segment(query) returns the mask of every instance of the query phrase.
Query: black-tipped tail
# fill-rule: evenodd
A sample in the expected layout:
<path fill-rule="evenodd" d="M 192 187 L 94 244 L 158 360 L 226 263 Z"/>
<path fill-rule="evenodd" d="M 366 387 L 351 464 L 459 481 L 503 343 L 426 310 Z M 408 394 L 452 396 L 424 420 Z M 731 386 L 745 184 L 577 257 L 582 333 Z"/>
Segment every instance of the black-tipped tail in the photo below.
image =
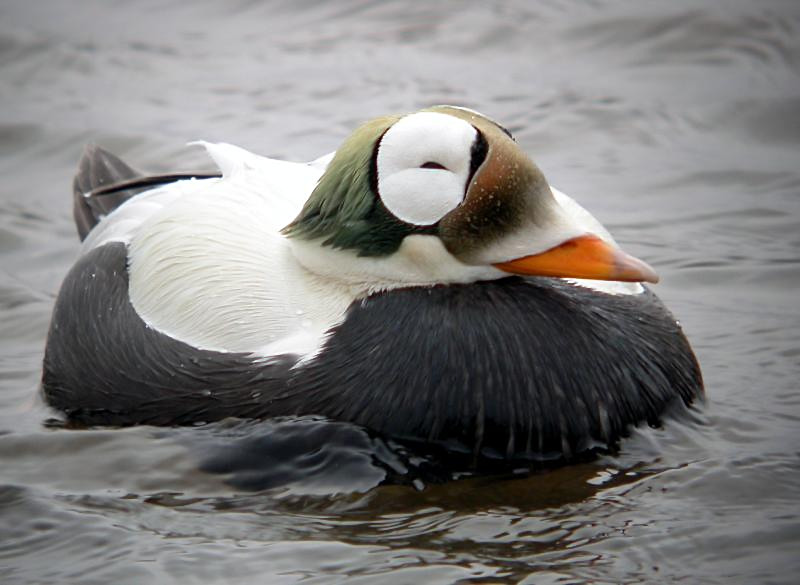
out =
<path fill-rule="evenodd" d="M 143 175 L 129 166 L 113 154 L 95 145 L 87 145 L 80 160 L 77 173 L 73 182 L 73 215 L 80 238 L 83 240 L 92 228 L 106 215 L 142 189 L 119 190 L 100 197 L 93 196 L 93 192 L 102 187 L 142 177 Z"/>
<path fill-rule="evenodd" d="M 100 220 L 129 199 L 144 191 L 180 180 L 217 178 L 222 175 L 218 172 L 182 172 L 148 176 L 133 169 L 113 154 L 95 145 L 87 145 L 79 163 L 78 171 L 73 182 L 73 213 L 81 241 Z"/>

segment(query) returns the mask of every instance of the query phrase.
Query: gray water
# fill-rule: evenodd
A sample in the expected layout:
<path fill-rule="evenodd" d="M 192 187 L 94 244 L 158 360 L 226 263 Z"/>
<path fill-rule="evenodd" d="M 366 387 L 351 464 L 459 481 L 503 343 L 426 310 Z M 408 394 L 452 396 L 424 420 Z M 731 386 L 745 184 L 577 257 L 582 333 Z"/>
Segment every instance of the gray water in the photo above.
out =
<path fill-rule="evenodd" d="M 392 2 L 103 0 L 55 1 L 4 0 L 0 6 L 0 579 L 4 583 L 673 583 L 796 583 L 800 564 L 800 391 L 800 316 L 796 289 L 800 279 L 800 5 L 794 0 L 644 2 Z M 507 126 L 555 185 L 595 212 L 627 250 L 654 265 L 663 279 L 655 290 L 680 319 L 703 367 L 709 402 L 686 418 L 635 431 L 614 457 L 521 478 L 468 478 L 443 484 L 379 485 L 385 477 L 359 453 L 344 470 L 323 460 L 258 492 L 242 487 L 247 470 L 208 466 L 209 451 L 223 457 L 231 436 L 269 437 L 269 428 L 230 423 L 195 429 L 66 429 L 44 424 L 53 415 L 37 396 L 43 345 L 55 294 L 79 247 L 70 214 L 70 180 L 84 143 L 97 142 L 147 172 L 210 167 L 201 153 L 184 145 L 195 138 L 231 142 L 270 156 L 304 161 L 332 150 L 360 121 L 386 113 L 412 110 L 436 103 L 456 103 L 484 112 Z"/>

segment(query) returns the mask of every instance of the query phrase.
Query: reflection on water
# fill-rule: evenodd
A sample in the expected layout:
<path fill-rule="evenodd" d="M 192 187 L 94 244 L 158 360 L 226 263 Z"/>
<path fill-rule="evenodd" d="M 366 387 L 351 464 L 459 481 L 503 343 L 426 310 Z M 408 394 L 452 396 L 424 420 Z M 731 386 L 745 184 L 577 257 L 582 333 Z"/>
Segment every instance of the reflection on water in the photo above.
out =
<path fill-rule="evenodd" d="M 0 579 L 7 583 L 268 582 L 523 582 L 534 583 L 621 582 L 792 583 L 797 572 L 800 412 L 800 326 L 796 297 L 800 243 L 800 116 L 800 10 L 790 0 L 670 3 L 572 2 L 433 3 L 379 2 L 127 2 L 27 3 L 13 0 L 0 6 L 0 171 L 0 493 Z M 663 429 L 635 429 L 618 454 L 563 469 L 439 483 L 423 476 L 379 487 L 416 464 L 357 429 L 320 426 L 313 448 L 290 464 L 278 456 L 297 444 L 271 427 L 229 422 L 198 429 L 69 430 L 43 424 L 51 415 L 36 396 L 44 338 L 55 293 L 78 248 L 68 201 L 71 175 L 84 143 L 94 141 L 153 172 L 210 166 L 201 153 L 183 146 L 195 138 L 233 142 L 264 154 L 302 160 L 330 151 L 360 120 L 444 101 L 476 108 L 505 123 L 554 184 L 593 210 L 630 252 L 654 265 L 663 277 L 657 292 L 680 318 L 703 366 L 710 402 L 689 420 L 672 421 Z M 353 449 L 336 450 L 341 439 Z"/>

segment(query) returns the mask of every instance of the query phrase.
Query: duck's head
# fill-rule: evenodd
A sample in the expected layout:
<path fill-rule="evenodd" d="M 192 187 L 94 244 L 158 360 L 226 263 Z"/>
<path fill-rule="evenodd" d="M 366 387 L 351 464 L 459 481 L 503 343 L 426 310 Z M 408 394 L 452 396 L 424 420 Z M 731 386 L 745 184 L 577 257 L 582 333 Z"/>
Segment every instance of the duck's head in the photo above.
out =
<path fill-rule="evenodd" d="M 602 280 L 657 282 L 657 275 L 647 264 L 621 251 L 600 224 L 578 205 L 564 206 L 557 200 L 540 170 L 501 125 L 474 111 L 451 106 L 436 106 L 413 114 L 376 118 L 357 129 L 339 148 L 298 217 L 283 230 L 291 238 L 297 259 L 312 272 L 375 288 L 494 279 L 514 274 Z"/>

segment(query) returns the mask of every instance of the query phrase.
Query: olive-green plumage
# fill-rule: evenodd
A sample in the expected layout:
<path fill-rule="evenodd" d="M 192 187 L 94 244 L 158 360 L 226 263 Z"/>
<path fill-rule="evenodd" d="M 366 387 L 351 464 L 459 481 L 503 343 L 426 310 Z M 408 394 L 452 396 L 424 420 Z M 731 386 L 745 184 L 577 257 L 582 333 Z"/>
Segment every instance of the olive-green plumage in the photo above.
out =
<path fill-rule="evenodd" d="M 283 229 L 284 235 L 310 240 L 323 239 L 322 244 L 336 248 L 355 249 L 360 256 L 377 256 L 392 254 L 412 228 L 393 217 L 383 206 L 373 190 L 373 162 L 376 145 L 388 128 L 398 120 L 401 116 L 386 116 L 368 122 L 357 129 L 340 147 L 297 218 Z"/>

